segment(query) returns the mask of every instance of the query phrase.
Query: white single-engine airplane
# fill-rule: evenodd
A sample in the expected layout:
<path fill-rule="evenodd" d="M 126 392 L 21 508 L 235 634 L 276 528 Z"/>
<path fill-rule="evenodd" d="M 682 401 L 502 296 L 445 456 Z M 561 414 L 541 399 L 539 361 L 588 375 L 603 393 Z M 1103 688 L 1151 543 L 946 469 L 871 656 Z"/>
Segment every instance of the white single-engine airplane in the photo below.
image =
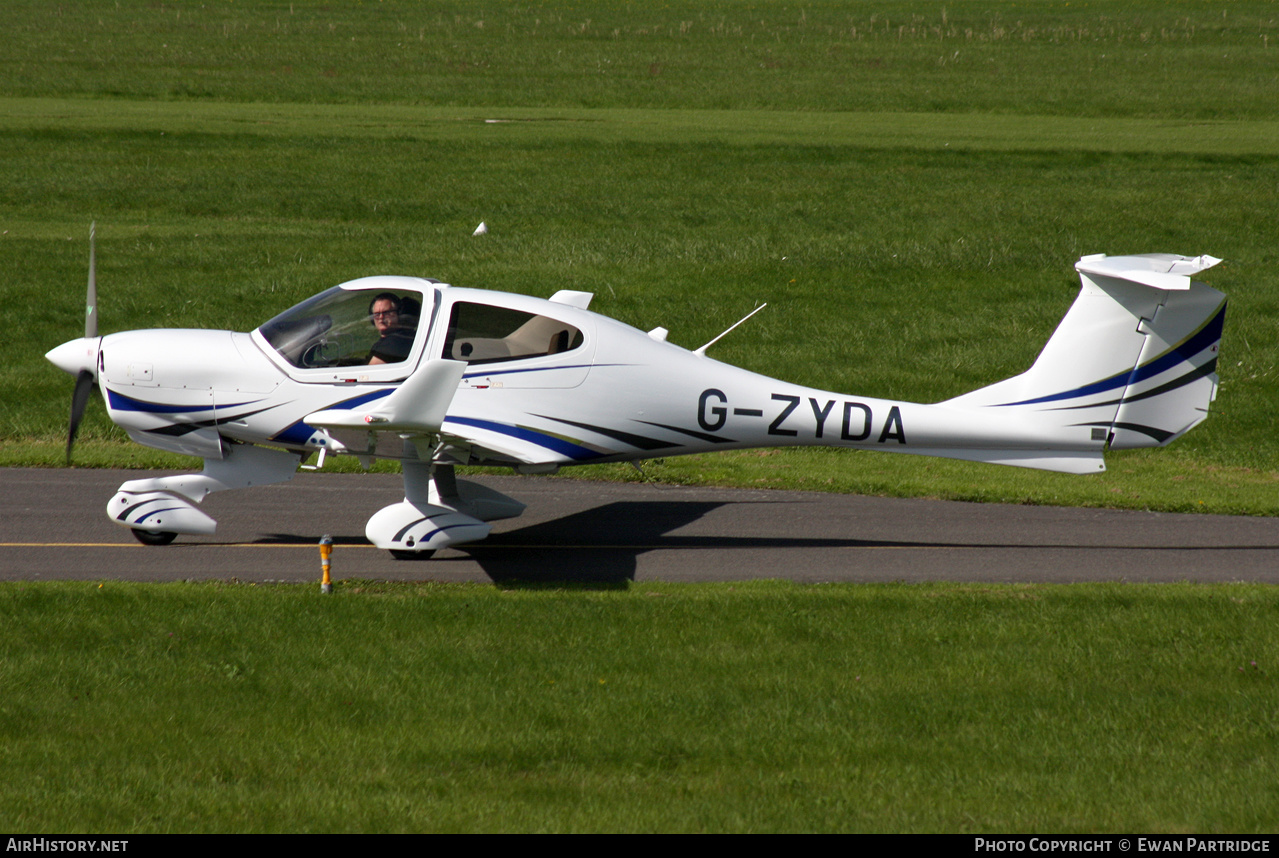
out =
<path fill-rule="evenodd" d="M 940 403 L 922 404 L 845 395 L 797 386 L 723 364 L 705 355 L 668 343 L 663 327 L 646 332 L 588 311 L 591 293 L 560 291 L 548 299 L 465 288 L 406 276 L 372 276 L 335 286 L 276 316 L 251 333 L 205 330 L 143 330 L 97 336 L 92 241 L 86 335 L 49 351 L 48 360 L 76 377 L 67 456 L 95 381 L 114 420 L 139 444 L 204 458 L 203 473 L 126 481 L 108 505 L 108 515 L 146 544 L 167 544 L 178 534 L 212 534 L 217 524 L 197 506 L 211 492 L 287 481 L 309 456 L 355 455 L 366 465 L 382 457 L 402 462 L 405 498 L 378 511 L 365 526 L 368 540 L 402 558 L 425 558 L 438 548 L 484 539 L 493 520 L 520 515 L 523 503 L 454 476 L 455 465 L 509 466 L 521 473 L 547 473 L 564 466 L 756 447 L 823 445 L 930 455 L 1080 474 L 1102 472 L 1104 450 L 1166 445 L 1203 420 L 1217 388 L 1216 364 L 1226 305 L 1225 295 L 1190 278 L 1221 261 L 1209 256 L 1084 256 L 1077 264 L 1082 291 L 1031 368 L 1020 375 Z"/>

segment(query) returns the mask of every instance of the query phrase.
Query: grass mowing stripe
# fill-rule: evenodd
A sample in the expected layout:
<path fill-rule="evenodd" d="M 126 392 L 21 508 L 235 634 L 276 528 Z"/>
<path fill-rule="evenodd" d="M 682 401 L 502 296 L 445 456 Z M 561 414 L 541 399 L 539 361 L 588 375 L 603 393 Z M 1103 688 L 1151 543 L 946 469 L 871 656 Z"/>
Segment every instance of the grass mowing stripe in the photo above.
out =
<path fill-rule="evenodd" d="M 539 0 L 537 4 L 394 0 L 344 7 L 302 0 L 287 5 L 256 0 L 158 7 L 145 0 L 52 7 L 38 0 L 10 0 L 0 10 L 7 39 L 0 94 L 188 101 L 392 103 L 468 106 L 717 108 L 1001 113 L 1188 118 L 1273 117 L 1276 79 L 1270 44 L 1278 40 L 1273 2 L 1091 0 L 1087 3 L 974 0 L 930 4 L 877 0 L 808 0 L 800 8 L 785 0 L 675 0 L 657 5 L 600 0 Z"/>
<path fill-rule="evenodd" d="M 805 145 L 905 149 L 954 149 L 990 151 L 1060 151 L 1238 156 L 1279 154 L 1279 120 L 1187 120 L 962 113 L 834 112 L 767 110 L 707 110 L 619 108 L 474 108 L 395 105 L 291 104 L 137 101 L 0 97 L 0 130 L 151 131 L 181 133 L 368 138 L 418 137 L 432 140 L 567 141 L 714 144 L 738 146 L 789 145 L 802 140 Z"/>

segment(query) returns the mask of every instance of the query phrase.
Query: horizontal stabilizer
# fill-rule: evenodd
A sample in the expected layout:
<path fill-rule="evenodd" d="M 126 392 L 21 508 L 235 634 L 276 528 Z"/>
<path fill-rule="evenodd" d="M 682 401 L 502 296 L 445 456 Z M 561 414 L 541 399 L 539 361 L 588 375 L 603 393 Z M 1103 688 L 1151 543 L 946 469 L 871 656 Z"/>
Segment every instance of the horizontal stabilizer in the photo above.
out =
<path fill-rule="evenodd" d="M 1190 290 L 1192 276 L 1218 264 L 1221 260 L 1211 256 L 1186 257 L 1170 254 L 1152 254 L 1121 256 L 1109 256 L 1100 254 L 1082 257 L 1074 267 L 1082 274 L 1090 274 L 1113 278 L 1165 290 Z"/>
<path fill-rule="evenodd" d="M 306 416 L 303 422 L 314 427 L 345 429 L 354 428 L 387 431 L 438 433 L 467 366 L 465 362 L 439 359 L 425 363 L 387 397 L 369 404 L 368 410 L 352 409 L 331 409 L 315 412 Z"/>

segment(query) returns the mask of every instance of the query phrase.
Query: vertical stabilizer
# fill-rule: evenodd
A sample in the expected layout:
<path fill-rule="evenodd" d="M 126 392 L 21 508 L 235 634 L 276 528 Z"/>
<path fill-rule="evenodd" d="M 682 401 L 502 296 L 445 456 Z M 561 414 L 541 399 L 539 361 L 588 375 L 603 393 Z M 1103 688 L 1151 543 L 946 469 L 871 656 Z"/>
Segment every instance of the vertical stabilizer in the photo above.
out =
<path fill-rule="evenodd" d="M 1216 365 L 1227 300 L 1223 294 L 1190 278 L 1221 261 L 1216 258 L 1153 254 L 1136 256 L 1086 256 L 1076 264 L 1082 283 L 1080 294 L 1029 371 L 1017 376 L 946 402 L 954 406 L 1007 408 L 1039 415 L 1059 431 L 1086 432 L 1088 440 L 1118 449 L 1166 445 L 1203 420 L 1217 389 Z"/>

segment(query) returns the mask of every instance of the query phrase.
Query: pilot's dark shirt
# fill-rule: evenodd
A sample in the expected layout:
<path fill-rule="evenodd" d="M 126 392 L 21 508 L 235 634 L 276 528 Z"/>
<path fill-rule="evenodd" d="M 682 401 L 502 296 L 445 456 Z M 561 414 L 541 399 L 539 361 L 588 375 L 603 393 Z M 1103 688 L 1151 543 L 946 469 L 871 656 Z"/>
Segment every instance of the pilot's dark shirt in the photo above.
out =
<path fill-rule="evenodd" d="M 394 363 L 404 361 L 408 356 L 413 344 L 413 332 L 398 328 L 390 331 L 376 342 L 370 350 L 370 359 L 378 358 L 387 363 Z"/>

